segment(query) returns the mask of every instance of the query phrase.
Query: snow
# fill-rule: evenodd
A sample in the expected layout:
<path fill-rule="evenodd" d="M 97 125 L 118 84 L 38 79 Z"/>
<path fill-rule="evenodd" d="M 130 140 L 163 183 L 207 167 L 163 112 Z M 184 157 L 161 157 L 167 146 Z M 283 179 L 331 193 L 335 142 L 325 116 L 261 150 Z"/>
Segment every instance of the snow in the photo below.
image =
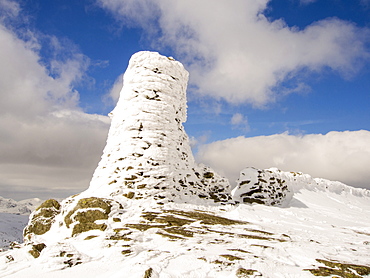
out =
<path fill-rule="evenodd" d="M 292 173 L 271 169 L 262 170 L 251 168 L 242 169 L 238 185 L 231 193 L 228 182 L 208 167 L 196 164 L 190 150 L 189 141 L 182 124 L 186 119 L 186 86 L 188 74 L 179 62 L 152 52 L 139 52 L 132 57 L 124 77 L 124 84 L 117 107 L 111 113 L 112 123 L 102 158 L 94 174 L 89 188 L 85 191 L 62 201 L 48 200 L 41 205 L 31 214 L 26 230 L 25 243 L 0 253 L 0 277 L 127 277 L 131 278 L 234 277 L 314 277 L 310 270 L 326 267 L 338 276 L 337 271 L 349 272 L 356 277 L 368 277 L 370 273 L 370 192 L 364 189 L 356 189 L 338 182 L 316 179 L 302 173 Z M 18 237 L 22 226 L 27 225 L 23 215 L 8 214 L 4 211 L 0 227 L 9 234 L 12 226 L 17 228 Z M 340 269 L 334 263 L 358 265 L 364 269 L 362 275 L 355 266 Z M 252 197 L 260 202 L 247 201 L 245 196 Z M 278 178 L 280 186 L 275 186 Z"/>
<path fill-rule="evenodd" d="M 153 268 L 153 277 L 234 277 L 238 268 L 255 269 L 265 277 L 314 277 L 309 272 L 304 270 L 320 265 L 315 259 L 324 259 L 362 265 L 369 265 L 370 239 L 370 197 L 358 196 L 346 192 L 339 194 L 335 192 L 305 189 L 301 189 L 292 199 L 289 206 L 283 208 L 258 204 L 231 206 L 203 206 L 176 203 L 164 205 L 163 210 L 195 211 L 199 210 L 232 219 L 248 222 L 247 224 L 229 226 L 217 225 L 204 227 L 199 221 L 188 225 L 187 229 L 200 232 L 192 237 L 172 241 L 158 234 L 158 227 L 142 231 L 133 231 L 130 235 L 131 241 L 108 241 L 98 237 L 87 240 L 83 240 L 88 234 L 68 239 L 61 243 L 56 242 L 41 252 L 41 256 L 35 259 L 21 248 L 0 253 L 0 277 L 72 277 L 87 276 L 98 277 L 143 277 L 146 269 Z M 72 267 L 66 267 L 65 258 L 57 256 L 61 250 L 78 255 L 83 263 Z M 139 216 L 142 209 L 150 209 L 144 207 L 136 209 L 126 215 L 126 223 L 133 223 Z M 238 237 L 226 234 L 229 233 L 252 235 L 268 238 L 268 240 Z M 238 256 L 243 260 L 229 261 L 220 255 Z M 6 258 L 10 254 L 15 260 L 6 264 Z M 122 255 L 122 250 L 131 250 L 130 254 Z M 90 234 L 98 235 L 97 230 Z"/>

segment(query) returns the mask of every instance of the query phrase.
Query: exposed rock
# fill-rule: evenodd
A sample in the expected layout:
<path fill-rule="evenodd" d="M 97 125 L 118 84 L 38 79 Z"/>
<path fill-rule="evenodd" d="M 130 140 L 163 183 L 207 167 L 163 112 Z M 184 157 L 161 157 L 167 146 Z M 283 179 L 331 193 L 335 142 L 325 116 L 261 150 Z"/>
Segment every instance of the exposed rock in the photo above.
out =
<path fill-rule="evenodd" d="M 293 194 L 292 183 L 294 179 L 285 173 L 276 169 L 266 170 L 261 170 L 253 168 L 246 168 L 241 171 L 239 180 L 237 181 L 237 185 L 232 192 L 233 198 L 236 202 L 243 203 L 254 203 L 275 206 L 281 206 L 287 204 L 291 199 Z"/>
<path fill-rule="evenodd" d="M 24 230 L 24 238 L 29 241 L 33 235 L 41 235 L 45 233 L 50 230 L 51 226 L 55 220 L 55 216 L 60 213 L 61 206 L 57 201 L 53 199 L 49 199 L 40 205 L 30 216 L 30 220 L 27 226 Z"/>
<path fill-rule="evenodd" d="M 65 223 L 68 229 L 73 225 L 72 236 L 80 233 L 95 229 L 104 231 L 108 226 L 104 223 L 100 223 L 98 224 L 94 221 L 101 220 L 107 220 L 111 211 L 112 205 L 113 200 L 104 199 L 95 197 L 91 197 L 87 198 L 80 199 L 75 207 L 71 210 L 67 214 L 64 219 Z"/>
<path fill-rule="evenodd" d="M 46 246 L 44 243 L 39 243 L 41 244 L 36 244 L 31 246 L 31 250 L 29 252 L 34 258 L 38 258 L 39 257 L 41 252 Z"/>

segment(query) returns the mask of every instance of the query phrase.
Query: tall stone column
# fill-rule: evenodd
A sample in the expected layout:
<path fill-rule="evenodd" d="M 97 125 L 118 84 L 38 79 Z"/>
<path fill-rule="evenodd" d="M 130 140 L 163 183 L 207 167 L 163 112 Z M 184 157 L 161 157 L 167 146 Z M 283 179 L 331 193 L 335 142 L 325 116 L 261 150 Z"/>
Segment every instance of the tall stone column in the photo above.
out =
<path fill-rule="evenodd" d="M 207 167 L 197 165 L 192 154 L 187 135 L 182 124 L 186 121 L 186 91 L 188 79 L 188 73 L 181 63 L 157 53 L 144 51 L 134 54 L 124 75 L 124 83 L 117 106 L 110 114 L 112 121 L 106 145 L 100 162 L 94 174 L 88 191 L 109 192 L 111 196 L 123 194 L 131 198 L 142 198 L 153 197 L 163 202 L 176 200 L 191 201 L 194 197 L 219 201 L 227 201 L 230 197 L 224 193 L 228 191 L 229 183 Z"/>

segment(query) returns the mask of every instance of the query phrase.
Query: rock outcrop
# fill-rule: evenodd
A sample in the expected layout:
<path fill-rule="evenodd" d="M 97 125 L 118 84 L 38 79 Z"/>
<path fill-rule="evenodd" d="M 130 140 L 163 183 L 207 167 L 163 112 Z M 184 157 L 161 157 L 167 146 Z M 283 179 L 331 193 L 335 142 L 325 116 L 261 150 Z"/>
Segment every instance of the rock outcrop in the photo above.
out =
<path fill-rule="evenodd" d="M 233 198 L 236 202 L 249 204 L 254 203 L 275 206 L 281 206 L 288 203 L 291 199 L 293 194 L 292 183 L 294 179 L 287 174 L 276 169 L 272 169 L 262 170 L 250 167 L 248 167 L 240 172 L 240 177 L 237 182 L 237 186 L 232 191 Z"/>
<path fill-rule="evenodd" d="M 274 206 L 288 206 L 291 202 L 293 195 L 303 189 L 307 189 L 313 191 L 328 191 L 339 194 L 346 193 L 357 196 L 369 197 L 369 191 L 364 189 L 350 187 L 340 182 L 318 178 L 314 178 L 310 175 L 299 172 L 288 172 L 282 171 L 276 168 L 272 168 L 263 170 L 250 167 L 248 167 L 240 172 L 240 177 L 237 182 L 237 186 L 232 191 L 232 198 L 237 203 L 251 204 L 253 203 Z"/>

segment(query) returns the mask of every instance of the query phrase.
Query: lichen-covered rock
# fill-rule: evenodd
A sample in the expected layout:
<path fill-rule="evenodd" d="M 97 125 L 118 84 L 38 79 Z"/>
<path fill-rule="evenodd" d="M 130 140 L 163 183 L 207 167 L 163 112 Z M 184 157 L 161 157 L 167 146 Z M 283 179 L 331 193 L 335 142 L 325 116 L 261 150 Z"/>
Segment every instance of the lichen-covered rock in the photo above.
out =
<path fill-rule="evenodd" d="M 241 171 L 239 180 L 237 181 L 237 185 L 232 192 L 233 198 L 236 202 L 252 204 L 253 203 L 275 206 L 282 206 L 286 204 L 291 200 L 293 193 L 292 189 L 290 185 L 290 180 L 287 174 L 276 169 L 265 170 L 261 170 L 253 168 L 247 168 Z"/>
<path fill-rule="evenodd" d="M 64 219 L 67 228 L 73 228 L 72 232 L 72 236 L 84 232 L 95 229 L 104 231 L 108 226 L 104 223 L 96 223 L 97 220 L 104 220 L 108 219 L 112 208 L 112 204 L 113 200 L 106 199 L 94 197 L 84 198 L 79 200 L 74 208 L 68 212 Z"/>
<path fill-rule="evenodd" d="M 28 224 L 24 230 L 24 238 L 30 240 L 32 235 L 41 235 L 45 233 L 50 230 L 51 226 L 55 220 L 55 216 L 60 213 L 61 206 L 60 206 L 59 202 L 53 199 L 49 199 L 43 203 L 30 215 L 30 219 Z"/>
<path fill-rule="evenodd" d="M 40 244 L 31 245 L 31 250 L 29 250 L 29 252 L 34 258 L 38 258 L 39 257 L 41 252 L 46 246 L 44 243 L 40 243 Z"/>

